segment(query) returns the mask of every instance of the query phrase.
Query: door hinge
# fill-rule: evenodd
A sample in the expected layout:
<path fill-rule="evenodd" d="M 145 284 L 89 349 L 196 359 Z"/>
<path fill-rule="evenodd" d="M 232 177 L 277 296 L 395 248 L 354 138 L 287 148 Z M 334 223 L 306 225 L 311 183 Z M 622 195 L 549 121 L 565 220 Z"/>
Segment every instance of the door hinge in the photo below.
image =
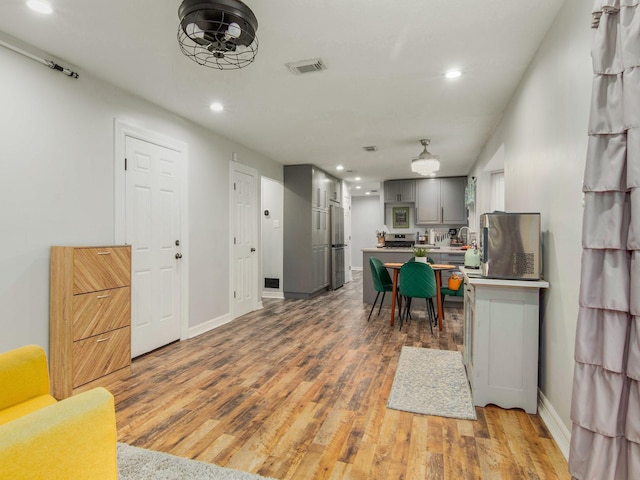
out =
<path fill-rule="evenodd" d="M 233 188 L 234 186 L 234 192 L 236 189 L 236 184 L 234 181 Z"/>
<path fill-rule="evenodd" d="M 234 237 L 234 245 L 236 245 L 236 237 Z"/>
<path fill-rule="evenodd" d="M 234 291 L 234 299 L 236 299 L 236 291 Z"/>
<path fill-rule="evenodd" d="M 125 158 L 124 161 L 124 170 L 127 171 L 127 158 Z"/>

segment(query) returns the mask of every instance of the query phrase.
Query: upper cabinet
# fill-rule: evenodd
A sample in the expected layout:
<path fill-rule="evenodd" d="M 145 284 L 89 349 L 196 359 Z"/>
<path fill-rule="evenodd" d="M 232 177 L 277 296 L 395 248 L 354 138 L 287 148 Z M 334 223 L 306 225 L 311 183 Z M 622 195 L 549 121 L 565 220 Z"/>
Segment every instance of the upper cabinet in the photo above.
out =
<path fill-rule="evenodd" d="M 467 180 L 466 177 L 451 177 L 447 178 L 421 179 L 416 181 L 416 224 L 467 224 L 467 212 L 464 203 L 464 194 Z"/>
<path fill-rule="evenodd" d="M 328 192 L 330 204 L 336 205 L 340 205 L 342 200 L 342 188 L 341 181 L 334 177 L 329 176 L 329 183 Z"/>
<path fill-rule="evenodd" d="M 331 204 L 340 205 L 342 196 L 341 191 L 341 181 L 314 166 L 312 167 L 312 206 L 315 208 L 328 209 Z"/>
<path fill-rule="evenodd" d="M 393 180 L 384 182 L 384 195 L 385 203 L 408 203 L 415 202 L 416 197 L 415 192 L 416 187 L 415 184 L 415 180 Z"/>

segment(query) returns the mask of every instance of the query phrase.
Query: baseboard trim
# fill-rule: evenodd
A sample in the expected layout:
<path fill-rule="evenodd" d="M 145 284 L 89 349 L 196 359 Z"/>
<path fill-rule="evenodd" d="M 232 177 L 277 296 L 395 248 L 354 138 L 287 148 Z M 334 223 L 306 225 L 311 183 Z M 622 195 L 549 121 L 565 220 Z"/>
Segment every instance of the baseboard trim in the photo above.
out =
<path fill-rule="evenodd" d="M 273 291 L 262 291 L 262 298 L 285 299 L 284 298 L 284 294 L 283 292 Z"/>
<path fill-rule="evenodd" d="M 352 271 L 363 271 L 363 267 L 359 267 L 353 266 L 351 268 Z"/>
<path fill-rule="evenodd" d="M 188 331 L 188 338 L 193 338 L 228 323 L 232 320 L 230 314 L 228 313 L 221 316 L 198 325 L 193 327 L 190 327 Z"/>
<path fill-rule="evenodd" d="M 549 401 L 542 392 L 538 388 L 538 413 L 540 417 L 552 436 L 564 456 L 568 461 L 569 454 L 571 433 L 559 416 Z"/>

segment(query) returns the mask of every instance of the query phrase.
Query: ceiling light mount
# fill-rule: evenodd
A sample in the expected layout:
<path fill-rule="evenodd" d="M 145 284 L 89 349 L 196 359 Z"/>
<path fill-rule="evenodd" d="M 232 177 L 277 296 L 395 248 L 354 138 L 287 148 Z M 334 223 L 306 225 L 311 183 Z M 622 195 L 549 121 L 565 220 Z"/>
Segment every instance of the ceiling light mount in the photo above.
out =
<path fill-rule="evenodd" d="M 439 170 L 440 167 L 439 156 L 431 154 L 427 149 L 427 147 L 430 143 L 430 139 L 421 139 L 420 142 L 424 148 L 420 155 L 412 159 L 411 166 L 412 172 L 417 173 L 421 175 L 426 176 Z"/>
<path fill-rule="evenodd" d="M 258 50 L 258 41 L 256 35 L 258 24 L 256 17 L 248 6 L 239 0 L 183 0 L 178 11 L 180 22 L 177 37 L 182 53 L 200 65 L 222 70 L 237 69 L 247 66 L 253 62 Z"/>

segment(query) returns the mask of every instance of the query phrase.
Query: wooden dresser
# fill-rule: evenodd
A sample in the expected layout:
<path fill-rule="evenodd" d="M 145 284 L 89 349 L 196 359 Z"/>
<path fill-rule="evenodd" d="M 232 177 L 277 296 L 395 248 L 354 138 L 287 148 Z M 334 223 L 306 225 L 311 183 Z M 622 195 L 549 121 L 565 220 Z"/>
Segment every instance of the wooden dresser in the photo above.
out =
<path fill-rule="evenodd" d="M 53 395 L 59 399 L 68 397 L 75 393 L 130 375 L 131 353 L 131 246 L 81 247 L 51 246 L 50 288 L 50 372 Z"/>

